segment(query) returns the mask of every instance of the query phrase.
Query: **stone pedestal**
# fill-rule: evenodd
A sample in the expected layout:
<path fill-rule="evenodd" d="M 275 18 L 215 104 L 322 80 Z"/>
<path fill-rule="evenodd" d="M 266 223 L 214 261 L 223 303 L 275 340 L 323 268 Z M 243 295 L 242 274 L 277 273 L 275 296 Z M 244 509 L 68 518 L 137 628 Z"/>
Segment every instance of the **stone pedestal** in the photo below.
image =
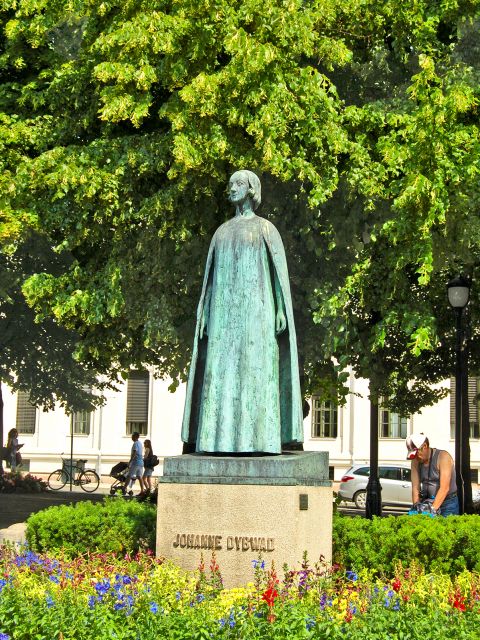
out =
<path fill-rule="evenodd" d="M 255 457 L 213 456 L 194 454 L 165 458 L 164 475 L 159 480 L 157 535 L 157 555 L 169 558 L 185 569 L 197 569 L 202 552 L 207 566 L 214 549 L 226 587 L 239 586 L 253 580 L 253 560 L 262 557 L 268 567 L 273 559 L 280 575 L 284 563 L 293 568 L 300 568 L 303 552 L 307 551 L 310 562 L 316 562 L 321 555 L 330 563 L 332 551 L 332 487 L 328 475 L 328 452 L 291 452 L 277 456 Z"/>

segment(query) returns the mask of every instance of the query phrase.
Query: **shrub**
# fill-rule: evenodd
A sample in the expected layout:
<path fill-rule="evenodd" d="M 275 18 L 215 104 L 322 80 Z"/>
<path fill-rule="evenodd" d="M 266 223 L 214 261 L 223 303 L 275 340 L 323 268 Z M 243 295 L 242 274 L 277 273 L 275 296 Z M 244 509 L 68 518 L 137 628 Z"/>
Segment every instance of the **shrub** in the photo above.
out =
<path fill-rule="evenodd" d="M 155 549 L 156 508 L 149 504 L 126 500 L 122 498 L 105 498 L 104 503 L 80 502 L 75 505 L 53 506 L 30 516 L 27 521 L 26 538 L 31 549 L 38 552 L 53 552 L 60 551 L 68 557 L 72 557 L 88 552 L 106 552 L 133 553 L 139 550 Z"/>
<path fill-rule="evenodd" d="M 398 561 L 406 566 L 415 560 L 421 563 L 427 571 L 438 571 L 451 576 L 465 569 L 480 571 L 480 518 L 475 515 L 455 516 L 432 518 L 425 516 L 406 516 L 366 519 L 358 517 L 352 518 L 335 515 L 333 534 L 333 562 L 356 571 L 366 568 L 376 568 L 391 576 Z"/>
<path fill-rule="evenodd" d="M 17 491 L 23 493 L 37 493 L 47 491 L 47 484 L 44 480 L 29 473 L 25 474 L 25 475 L 20 472 L 8 472 L 3 474 L 3 479 L 5 483 L 7 492 Z"/>

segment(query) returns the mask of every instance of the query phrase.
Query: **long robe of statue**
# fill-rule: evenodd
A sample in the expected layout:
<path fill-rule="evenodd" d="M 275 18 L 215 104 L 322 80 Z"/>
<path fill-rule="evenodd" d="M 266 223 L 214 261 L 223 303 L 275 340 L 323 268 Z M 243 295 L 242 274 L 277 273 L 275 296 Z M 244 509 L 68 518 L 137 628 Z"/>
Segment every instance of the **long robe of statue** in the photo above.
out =
<path fill-rule="evenodd" d="M 260 182 L 253 172 L 239 171 L 233 175 L 229 183 L 230 199 L 236 206 L 236 216 L 218 228 L 212 239 L 207 259 L 204 280 L 197 315 L 197 321 L 182 429 L 182 439 L 198 452 L 249 453 L 281 453 L 282 444 L 303 442 L 302 410 L 295 329 L 285 253 L 281 237 L 273 224 L 252 212 L 260 201 Z"/>

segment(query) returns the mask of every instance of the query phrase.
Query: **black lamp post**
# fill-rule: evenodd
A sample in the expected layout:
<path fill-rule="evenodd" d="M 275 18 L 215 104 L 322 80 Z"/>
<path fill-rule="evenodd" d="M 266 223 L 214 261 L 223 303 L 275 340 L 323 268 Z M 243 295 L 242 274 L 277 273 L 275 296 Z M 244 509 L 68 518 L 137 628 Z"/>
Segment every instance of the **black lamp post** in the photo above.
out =
<path fill-rule="evenodd" d="M 464 514 L 464 481 L 462 472 L 463 464 L 462 454 L 464 437 L 469 435 L 464 433 L 462 414 L 463 406 L 463 387 L 462 382 L 464 374 L 462 353 L 463 339 L 462 317 L 464 308 L 468 305 L 470 290 L 470 282 L 460 274 L 450 281 L 447 286 L 449 303 L 454 309 L 456 316 L 456 345 L 455 349 L 456 357 L 455 384 L 455 464 L 458 500 L 459 500 L 460 514 Z"/>
<path fill-rule="evenodd" d="M 378 401 L 371 399 L 370 402 L 370 471 L 369 478 L 366 489 L 366 518 L 371 519 L 375 516 L 382 516 L 381 490 L 382 490 L 378 474 L 378 420 L 379 412 Z"/>

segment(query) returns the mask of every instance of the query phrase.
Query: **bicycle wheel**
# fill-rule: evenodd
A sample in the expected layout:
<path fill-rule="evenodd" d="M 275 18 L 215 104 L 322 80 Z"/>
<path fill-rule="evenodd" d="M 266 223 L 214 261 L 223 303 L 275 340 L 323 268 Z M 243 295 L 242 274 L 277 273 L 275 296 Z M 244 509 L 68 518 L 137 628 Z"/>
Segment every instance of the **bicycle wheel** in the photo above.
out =
<path fill-rule="evenodd" d="M 50 490 L 55 491 L 61 490 L 70 479 L 68 472 L 63 469 L 57 469 L 49 475 L 47 482 L 48 486 Z"/>
<path fill-rule="evenodd" d="M 86 470 L 80 474 L 79 479 L 79 483 L 82 489 L 87 492 L 94 492 L 98 488 L 100 480 L 96 472 L 92 470 Z"/>

